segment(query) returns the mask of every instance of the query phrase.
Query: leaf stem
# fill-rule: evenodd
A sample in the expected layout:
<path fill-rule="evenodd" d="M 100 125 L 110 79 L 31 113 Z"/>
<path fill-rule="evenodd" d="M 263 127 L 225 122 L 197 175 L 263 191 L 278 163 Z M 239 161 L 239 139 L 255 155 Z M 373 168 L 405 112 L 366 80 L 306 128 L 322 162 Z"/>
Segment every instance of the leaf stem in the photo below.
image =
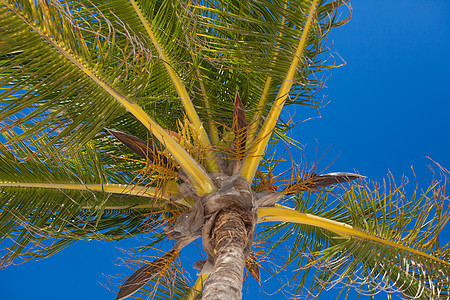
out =
<path fill-rule="evenodd" d="M 200 134 L 200 141 L 206 149 L 206 166 L 209 172 L 218 172 L 219 169 L 212 150 L 212 145 L 200 119 L 190 98 L 185 86 L 171 65 L 169 60 L 155 35 L 149 25 L 147 20 L 141 11 L 138 5 L 134 0 L 129 0 L 146 30 L 150 38 L 162 60 L 176 91 L 182 102 L 189 120 L 193 124 Z"/>
<path fill-rule="evenodd" d="M 365 232 L 355 228 L 353 226 L 321 217 L 305 213 L 302 213 L 286 207 L 271 207 L 269 208 L 257 208 L 258 216 L 258 222 L 273 222 L 275 221 L 296 223 L 313 226 L 325 229 L 340 235 L 343 236 L 350 236 L 386 245 L 404 251 L 418 255 L 425 258 L 450 267 L 450 263 L 429 254 L 403 245 Z"/>
<path fill-rule="evenodd" d="M 153 187 L 139 186 L 134 185 L 114 184 L 83 184 L 61 183 L 41 183 L 19 182 L 0 182 L 0 187 L 34 188 L 57 189 L 76 190 L 89 191 L 110 193 L 117 194 L 122 194 L 152 198 L 156 197 L 161 199 L 170 200 L 166 196 L 162 194 L 161 189 Z"/>
<path fill-rule="evenodd" d="M 281 112 L 293 83 L 294 76 L 300 62 L 300 58 L 305 48 L 306 42 L 313 17 L 316 11 L 318 0 L 314 0 L 311 6 L 307 20 L 298 46 L 286 76 L 279 90 L 275 100 L 263 125 L 256 138 L 256 142 L 252 143 L 249 153 L 249 155 L 245 161 L 241 170 L 241 175 L 245 177 L 250 182 L 252 182 L 256 171 L 263 156 L 273 131 L 279 118 Z"/>
<path fill-rule="evenodd" d="M 210 274 L 208 273 L 206 274 L 202 274 L 198 276 L 196 281 L 193 287 L 189 296 L 188 300 L 194 300 L 201 292 Z"/>
<path fill-rule="evenodd" d="M 59 45 L 53 38 L 19 12 L 9 3 L 2 0 L 5 5 L 17 15 L 38 34 L 47 41 L 60 53 L 76 66 L 102 88 L 128 111 L 134 115 L 167 149 L 173 156 L 177 162 L 190 178 L 197 191 L 201 194 L 212 192 L 216 190 L 216 188 L 209 176 L 195 160 L 188 154 L 184 148 L 180 145 L 156 122 L 138 105 L 132 102 L 103 80 L 90 69 L 86 67 L 85 63 L 80 57 Z"/>
<path fill-rule="evenodd" d="M 248 132 L 247 139 L 247 149 L 250 148 L 255 138 L 256 132 L 260 124 L 262 111 L 265 105 L 272 78 L 273 77 L 269 75 L 266 80 L 261 96 L 257 105 L 255 113 L 252 118 Z M 269 67 L 273 68 L 278 58 L 280 41 L 279 39 L 282 37 L 282 30 L 278 34 L 278 39 L 276 43 L 275 48 L 274 56 Z M 281 22 L 281 29 L 283 28 L 285 21 L 285 16 L 283 16 Z M 284 8 L 285 10 L 287 7 L 287 1 L 285 1 Z"/>

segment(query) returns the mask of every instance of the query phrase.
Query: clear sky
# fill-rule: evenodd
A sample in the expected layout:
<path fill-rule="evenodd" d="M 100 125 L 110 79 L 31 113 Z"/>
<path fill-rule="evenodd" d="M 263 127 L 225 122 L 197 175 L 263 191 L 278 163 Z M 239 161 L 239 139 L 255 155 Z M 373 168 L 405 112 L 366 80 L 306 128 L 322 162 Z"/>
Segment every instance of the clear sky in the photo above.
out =
<path fill-rule="evenodd" d="M 349 24 L 335 30 L 329 37 L 334 44 L 332 54 L 337 58 L 342 57 L 347 63 L 344 67 L 327 73 L 330 77 L 323 92 L 329 104 L 321 110 L 322 118 L 300 123 L 293 132 L 293 137 L 306 146 L 306 158 L 313 162 L 316 149 L 319 156 L 328 150 L 324 162 L 337 159 L 327 171 L 356 171 L 376 181 L 382 180 L 390 169 L 398 179 L 404 174 L 413 179 L 410 169 L 413 165 L 420 183 L 425 187 L 432 178 L 427 166 L 430 162 L 426 155 L 450 169 L 450 159 L 448 154 L 450 147 L 450 55 L 450 2 L 446 0 L 353 0 L 353 17 Z M 116 295 L 100 284 L 109 285 L 107 277 L 122 274 L 130 275 L 131 271 L 124 266 L 117 266 L 124 255 L 119 249 L 141 245 L 147 241 L 135 240 L 118 243 L 78 242 L 48 259 L 30 262 L 0 270 L 1 299 L 12 300 L 95 299 L 99 300 L 114 299 Z M 295 119 L 301 120 L 314 116 L 313 111 L 298 106 L 295 111 Z M 243 296 L 248 299 L 267 299 L 263 293 L 252 290 Z M 323 295 L 320 299 L 335 299 L 335 293 Z M 446 242 L 450 240 L 449 228 L 442 239 Z M 268 299 L 278 299 L 284 295 L 277 294 Z"/>

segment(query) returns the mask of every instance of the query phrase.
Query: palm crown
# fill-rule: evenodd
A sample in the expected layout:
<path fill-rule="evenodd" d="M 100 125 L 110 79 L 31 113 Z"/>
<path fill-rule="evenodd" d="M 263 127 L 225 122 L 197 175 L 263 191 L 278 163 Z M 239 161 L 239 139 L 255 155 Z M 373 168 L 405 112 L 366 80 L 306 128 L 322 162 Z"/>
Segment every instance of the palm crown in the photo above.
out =
<path fill-rule="evenodd" d="M 322 60 L 327 32 L 348 20 L 339 20 L 339 9 L 346 1 L 125 1 L 3 1 L 0 10 L 0 70 L 2 136 L 0 180 L 1 192 L 0 226 L 3 241 L 8 246 L 1 260 L 5 266 L 18 258 L 27 259 L 49 256 L 78 239 L 119 240 L 140 234 L 154 237 L 151 248 L 167 238 L 175 241 L 173 248 L 161 257 L 145 264 L 124 283 L 116 299 L 124 299 L 137 291 L 148 292 L 143 286 L 149 282 L 153 292 L 195 298 L 203 291 L 204 298 L 240 298 L 244 268 L 259 281 L 260 255 L 265 256 L 295 233 L 292 250 L 284 264 L 299 266 L 291 274 L 298 293 L 304 287 L 312 267 L 318 267 L 308 290 L 319 293 L 337 278 L 351 287 L 361 277 L 372 293 L 381 282 L 388 287 L 393 285 L 406 296 L 428 299 L 448 296 L 450 270 L 448 248 L 439 245 L 439 234 L 450 216 L 445 206 L 445 175 L 442 182 L 435 181 L 423 194 L 406 199 L 401 186 L 370 186 L 359 175 L 348 173 L 315 174 L 312 170 L 295 170 L 283 185 L 271 176 L 275 160 L 264 156 L 268 145 L 281 139 L 290 141 L 285 134 L 290 125 L 280 121 L 283 105 L 296 104 L 316 106 L 315 96 L 322 83 L 313 74 L 330 67 Z M 208 259 L 196 263 L 200 275 L 193 288 L 178 275 L 175 285 L 165 276 L 173 267 L 182 248 L 200 236 Z M 356 180 L 358 184 L 331 194 L 323 191 L 311 194 L 327 186 Z M 252 245 L 261 244 L 275 236 L 278 241 L 256 252 Z M 273 222 L 270 226 L 255 228 L 265 222 Z"/>

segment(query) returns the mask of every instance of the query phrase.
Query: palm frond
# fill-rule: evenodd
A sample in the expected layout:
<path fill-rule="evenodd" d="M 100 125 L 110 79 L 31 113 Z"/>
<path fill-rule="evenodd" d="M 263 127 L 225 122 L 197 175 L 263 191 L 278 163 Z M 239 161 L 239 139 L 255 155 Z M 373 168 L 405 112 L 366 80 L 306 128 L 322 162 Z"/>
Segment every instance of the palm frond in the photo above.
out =
<path fill-rule="evenodd" d="M 169 76 L 185 109 L 187 116 L 200 134 L 200 141 L 203 147 L 207 148 L 206 154 L 207 158 L 205 162 L 209 171 L 214 172 L 219 171 L 218 166 L 215 160 L 213 152 L 212 153 L 211 143 L 203 125 L 194 107 L 184 84 L 181 80 L 178 75 L 172 67 L 170 62 L 162 45 L 158 40 L 141 10 L 135 1 L 131 0 L 131 3 L 144 26 L 150 38 L 158 52 L 163 62 Z"/>
<path fill-rule="evenodd" d="M 253 116 L 248 136 L 247 146 L 250 147 L 255 137 L 256 132 L 261 121 L 262 115 L 262 111 L 266 103 L 268 95 L 272 80 L 272 76 L 268 76 L 264 84 L 264 87 L 257 105 L 256 110 Z M 278 58 L 278 53 L 279 41 L 282 36 L 282 32 L 280 32 L 276 41 L 275 50 L 271 63 L 271 67 L 275 65 Z M 283 15 L 280 22 L 280 28 L 285 26 L 286 17 Z M 288 2 L 285 1 L 284 7 L 286 10 Z"/>
<path fill-rule="evenodd" d="M 8 264 L 21 255 L 25 259 L 53 254 L 77 239 L 104 239 L 109 240 L 125 238 L 135 234 L 142 233 L 153 228 L 151 219 L 158 219 L 159 213 L 146 215 L 145 212 L 159 212 L 166 202 L 157 199 L 163 199 L 161 190 L 153 187 L 135 187 L 127 185 L 124 181 L 131 176 L 124 172 L 119 176 L 113 172 L 112 168 L 102 167 L 94 149 L 86 148 L 70 160 L 43 161 L 37 156 L 30 158 L 25 162 L 20 160 L 20 156 L 29 156 L 31 150 L 19 146 L 14 152 L 1 149 L 0 158 L 2 166 L 0 170 L 0 200 L 1 204 L 0 221 L 1 241 L 11 245 L 2 258 L 2 263 Z M 51 244 L 45 243 L 50 239 L 55 239 Z M 25 256 L 24 251 L 28 252 Z"/>
<path fill-rule="evenodd" d="M 308 16 L 302 32 L 302 34 L 288 71 L 278 92 L 275 100 L 263 125 L 256 138 L 258 142 L 253 144 L 250 150 L 251 155 L 244 162 L 241 173 L 250 182 L 252 182 L 256 171 L 264 154 L 270 138 L 278 120 L 286 100 L 290 92 L 293 82 L 294 76 L 300 63 L 300 59 L 305 49 L 306 43 L 313 18 L 317 8 L 318 1 L 314 0 L 308 10 Z"/>
<path fill-rule="evenodd" d="M 215 119 L 229 126 L 233 102 L 228 100 L 238 88 L 244 104 L 252 113 L 248 113 L 250 117 L 260 109 L 266 112 L 269 105 L 273 103 L 279 87 L 287 73 L 292 60 L 295 56 L 295 48 L 299 42 L 311 5 L 310 1 L 281 1 L 277 2 L 239 1 L 230 1 L 225 4 L 214 1 L 199 1 L 194 7 L 193 13 L 199 18 L 196 27 L 199 42 L 194 43 L 204 59 L 201 66 L 205 85 L 211 96 L 210 101 L 214 111 L 222 112 L 219 116 L 216 112 Z M 328 3 L 321 2 L 317 10 L 317 17 L 314 32 L 307 41 L 307 51 L 303 53 L 301 65 L 296 73 L 294 84 L 288 103 L 308 103 L 308 99 L 313 100 L 314 80 L 307 80 L 308 75 L 313 73 L 316 68 L 320 69 L 315 58 L 322 50 L 321 42 L 330 28 L 339 25 L 334 16 L 342 1 L 332 1 Z M 258 108 L 258 100 L 262 94 L 268 94 L 266 102 Z M 264 88 L 267 77 L 272 77 L 272 83 L 269 87 Z M 224 115 L 228 115 L 227 120 L 223 120 Z M 309 104 L 315 105 L 313 101 Z"/>
<path fill-rule="evenodd" d="M 448 289 L 450 277 L 449 247 L 439 245 L 439 235 L 450 218 L 449 209 L 445 208 L 449 198 L 445 194 L 445 177 L 441 183 L 435 182 L 418 197 L 418 190 L 414 191 L 410 200 L 406 198 L 403 187 L 389 186 L 371 188 L 367 185 L 354 186 L 344 192 L 342 196 L 331 203 L 325 204 L 329 193 L 320 193 L 312 202 L 303 197 L 295 198 L 296 210 L 273 208 L 271 212 L 262 210 L 261 218 L 288 222 L 262 230 L 261 238 L 265 240 L 283 232 L 289 233 L 282 236 L 269 250 L 275 249 L 280 242 L 295 236 L 292 249 L 284 266 L 294 270 L 291 280 L 299 283 L 296 292 L 300 292 L 307 282 L 306 278 L 314 265 L 318 268 L 309 289 L 313 293 L 318 293 L 338 283 L 343 284 L 345 288 L 358 287 L 362 284 L 372 287 L 383 287 L 389 293 L 400 292 L 406 296 L 421 299 L 434 299 L 440 297 L 448 297 L 449 293 Z M 370 289 L 365 291 L 369 294 L 375 290 Z M 277 214 L 276 210 L 282 210 L 282 214 Z"/>
<path fill-rule="evenodd" d="M 92 23 L 86 28 L 80 27 L 84 20 L 81 16 L 89 10 L 81 5 L 78 9 L 79 13 L 75 16 L 56 3 L 28 3 L 2 1 L 2 28 L 6 28 L 2 33 L 1 56 L 6 55 L 2 60 L 1 85 L 7 87 L 2 94 L 2 101 L 9 103 L 1 112 L 4 125 L 13 128 L 23 124 L 36 124 L 17 138 L 24 139 L 34 134 L 43 133 L 55 137 L 49 146 L 62 140 L 60 149 L 66 147 L 75 148 L 92 138 L 108 122 L 125 112 L 119 103 L 113 101 L 113 96 L 106 89 L 113 91 L 128 89 L 127 94 L 136 89 L 139 96 L 139 85 L 142 92 L 149 75 L 149 69 L 152 60 L 151 55 L 136 38 L 124 32 L 118 32 L 110 21 L 100 15 L 96 23 Z M 124 43 L 127 39 L 134 42 L 140 50 L 136 52 L 132 50 L 122 51 L 116 41 Z M 130 66 L 130 62 L 135 60 L 137 65 L 142 64 L 143 70 Z M 7 56 L 12 52 L 21 52 L 15 56 Z M 53 15 L 57 18 L 53 21 L 48 18 Z M 134 78 L 134 84 L 126 84 Z M 125 71 L 114 73 L 114 69 Z M 123 75 L 117 78 L 116 73 Z"/>
<path fill-rule="evenodd" d="M 135 116 L 171 153 L 179 164 L 191 178 L 200 193 L 213 191 L 215 187 L 205 172 L 170 135 L 165 132 L 162 127 L 151 118 L 147 114 L 132 98 L 140 94 L 133 90 L 124 90 L 136 87 L 130 84 L 122 87 L 127 80 L 132 80 L 134 84 L 142 78 L 141 86 L 146 87 L 147 79 L 150 74 L 148 67 L 151 63 L 152 57 L 144 46 L 134 43 L 138 50 L 133 49 L 127 53 L 108 40 L 104 41 L 104 36 L 94 30 L 86 30 L 85 35 L 95 34 L 95 41 L 94 45 L 88 45 L 86 39 L 77 24 L 85 20 L 67 9 L 57 2 L 22 5 L 15 3 L 4 2 L 10 22 L 4 26 L 9 26 L 13 23 L 21 24 L 21 30 L 17 33 L 31 34 L 36 40 L 36 44 L 26 43 L 17 45 L 20 50 L 26 49 L 24 56 L 29 52 L 40 55 L 40 51 L 32 52 L 35 47 L 45 46 L 50 54 L 56 55 L 65 67 L 73 70 L 71 82 L 91 82 L 91 88 L 100 94 L 90 97 L 79 104 L 77 99 L 84 98 L 80 95 L 71 101 L 67 102 L 73 94 L 78 92 L 66 87 L 62 80 L 58 80 L 61 86 L 52 88 L 52 93 L 61 88 L 65 91 L 72 90 L 72 94 L 66 94 L 64 100 L 66 105 L 60 105 L 58 100 L 42 99 L 43 103 L 17 121 L 7 121 L 8 127 L 16 126 L 25 122 L 36 122 L 35 118 L 47 117 L 39 122 L 28 131 L 18 136 L 17 139 L 29 138 L 33 134 L 39 133 L 49 135 L 58 127 L 63 127 L 45 147 L 54 144 L 61 139 L 65 139 L 59 147 L 65 147 L 79 145 L 88 140 L 84 139 L 78 143 L 79 136 L 92 138 L 104 124 L 105 114 L 111 115 L 111 108 L 125 109 Z M 37 97 L 13 97 L 8 99 L 12 101 L 1 113 L 4 119 L 11 117 L 16 117 L 20 107 L 29 109 L 36 105 Z M 115 60 L 104 53 L 97 53 L 104 47 L 111 51 L 122 52 L 127 60 L 121 57 Z M 123 68 L 120 73 L 124 78 L 108 76 L 105 70 L 113 67 L 117 70 Z M 42 66 L 46 73 L 40 76 L 61 78 L 60 74 L 46 67 Z M 4 76 L 8 81 L 1 84 L 17 86 L 12 83 L 17 80 L 23 85 L 19 77 Z M 106 26 L 108 31 L 105 36 L 114 36 L 120 33 L 112 26 Z M 106 62 L 99 61 L 93 62 L 92 58 L 107 55 Z M 21 68 L 15 60 L 12 65 L 8 64 L 9 69 Z M 102 110 L 100 114 L 90 117 L 86 114 L 96 113 L 99 106 Z M 68 104 L 77 109 L 68 115 Z M 64 41 L 65 36 L 73 36 L 74 40 Z M 108 23 L 112 23 L 100 15 L 99 20 Z M 125 36 L 121 38 L 133 42 L 133 37 Z M 51 15 L 57 15 L 57 20 L 49 21 Z M 91 119 L 91 125 L 80 123 Z M 12 29 L 12 35 L 6 39 L 16 38 Z M 101 12 L 93 10 L 87 12 L 93 14 Z M 49 91 L 46 85 L 43 92 Z M 12 90 L 7 90 L 6 95 L 10 94 Z M 62 116 L 64 123 L 59 122 Z M 130 66 L 129 59 L 134 65 Z M 36 59 L 30 58 L 33 63 Z M 101 69 L 98 64 L 103 64 Z M 40 68 L 37 72 L 42 72 Z"/>

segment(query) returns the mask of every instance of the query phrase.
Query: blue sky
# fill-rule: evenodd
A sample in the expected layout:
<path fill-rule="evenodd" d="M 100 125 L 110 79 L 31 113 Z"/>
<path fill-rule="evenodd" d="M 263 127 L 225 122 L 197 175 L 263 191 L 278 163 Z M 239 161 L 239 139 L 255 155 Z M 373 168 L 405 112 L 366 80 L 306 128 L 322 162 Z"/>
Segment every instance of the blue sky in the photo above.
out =
<path fill-rule="evenodd" d="M 420 184 L 425 187 L 432 177 L 427 165 L 431 163 L 427 155 L 449 169 L 450 130 L 450 55 L 450 2 L 446 0 L 380 0 L 374 1 L 352 0 L 353 17 L 349 24 L 335 30 L 329 37 L 334 44 L 332 54 L 339 62 L 339 55 L 347 62 L 345 66 L 327 73 L 330 77 L 323 92 L 329 104 L 321 110 L 322 118 L 300 123 L 292 133 L 293 137 L 306 146 L 306 158 L 313 162 L 316 149 L 319 156 L 327 151 L 323 164 L 338 158 L 327 171 L 356 171 L 376 181 L 382 180 L 390 170 L 398 179 L 404 174 L 413 179 L 410 169 L 413 165 Z M 107 277 L 132 272 L 124 266 L 117 266 L 124 255 L 119 249 L 132 247 L 146 242 L 136 239 L 119 243 L 79 242 L 56 255 L 41 261 L 34 261 L 0 270 L 0 286 L 2 290 L 2 300 L 97 299 L 115 299 L 115 294 L 104 287 L 99 283 L 108 284 Z M 298 106 L 295 110 L 295 120 L 303 120 L 314 115 L 313 111 Z M 263 294 L 252 291 L 245 296 L 249 299 L 266 299 Z M 335 293 L 323 295 L 320 299 L 336 298 Z M 443 237 L 444 241 L 450 241 L 450 234 L 448 228 Z M 278 294 L 268 299 L 277 299 L 283 295 Z"/>

